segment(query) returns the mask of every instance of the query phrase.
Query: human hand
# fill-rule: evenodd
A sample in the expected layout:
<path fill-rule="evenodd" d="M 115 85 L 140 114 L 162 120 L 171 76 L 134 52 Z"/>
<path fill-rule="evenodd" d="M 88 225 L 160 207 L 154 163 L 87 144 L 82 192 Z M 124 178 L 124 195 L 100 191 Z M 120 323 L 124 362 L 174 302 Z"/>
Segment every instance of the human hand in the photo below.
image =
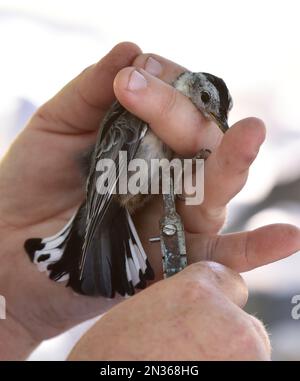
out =
<path fill-rule="evenodd" d="M 166 360 L 270 360 L 270 345 L 267 333 L 260 321 L 242 310 L 247 300 L 247 288 L 239 274 L 217 263 L 203 261 L 192 265 L 173 277 L 159 282 L 115 307 L 106 314 L 82 337 L 73 350 L 70 356 L 70 360 L 133 360 L 137 361 Z"/>
<path fill-rule="evenodd" d="M 248 167 L 255 156 L 265 134 L 260 121 L 248 119 L 233 126 L 223 139 L 217 129 L 207 122 L 188 100 L 163 81 L 169 82 L 178 75 L 183 68 L 160 57 L 162 71 L 157 78 L 148 75 L 148 88 L 134 93 L 125 89 L 125 84 L 132 69 L 127 66 L 132 64 L 140 68 L 145 66 L 147 55 L 140 55 L 140 50 L 135 45 L 126 43 L 116 47 L 98 63 L 90 67 L 72 81 L 47 103 L 38 109 L 1 163 L 0 172 L 0 236 L 2 247 L 0 258 L 0 292 L 8 301 L 8 318 L 0 325 L 0 335 L 5 338 L 10 332 L 19 332 L 18 344 L 19 352 L 12 357 L 23 356 L 40 341 L 58 334 L 78 323 L 103 312 L 119 299 L 112 301 L 102 298 L 94 298 L 77 295 L 71 290 L 51 281 L 43 274 L 38 272 L 29 261 L 23 249 L 24 241 L 30 237 L 51 235 L 57 232 L 67 221 L 81 202 L 84 191 L 84 184 L 77 165 L 77 156 L 95 140 L 99 122 L 114 98 L 114 92 L 123 105 L 149 123 L 155 132 L 163 138 L 167 144 L 180 153 L 193 153 L 204 147 L 214 151 L 207 161 L 205 188 L 207 196 L 202 206 L 198 206 L 191 210 L 183 204 L 178 205 L 187 229 L 187 239 L 190 262 L 207 258 L 226 263 L 242 271 L 288 255 L 299 249 L 299 231 L 294 227 L 283 225 L 265 228 L 254 232 L 220 237 L 216 235 L 224 220 L 224 206 L 242 186 L 246 179 Z M 159 247 L 148 244 L 148 238 L 156 234 L 158 217 L 160 213 L 160 201 L 156 200 L 136 216 L 143 243 L 159 280 L 161 276 L 161 259 Z M 10 336 L 4 351 L 0 355 L 9 358 L 15 350 L 14 342 Z M 19 344 L 21 336 L 25 337 L 23 346 Z M 124 67 L 128 67 L 119 73 L 114 82 L 115 75 Z M 229 155 L 234 148 L 234 159 Z"/>
<path fill-rule="evenodd" d="M 0 322 L 0 341 L 6 345 L 0 345 L 0 359 L 17 359 L 26 357 L 34 347 L 43 340 L 54 336 L 78 323 L 102 313 L 119 299 L 111 300 L 103 298 L 93 298 L 75 294 L 72 290 L 52 281 L 44 273 L 39 273 L 29 260 L 24 250 L 24 243 L 28 238 L 36 236 L 48 236 L 57 233 L 67 222 L 82 200 L 84 193 L 85 185 L 78 167 L 78 156 L 95 141 L 99 123 L 114 99 L 113 80 L 120 69 L 131 64 L 133 59 L 142 52 L 135 44 L 125 43 L 117 46 L 98 63 L 88 68 L 68 84 L 55 96 L 36 111 L 25 128 L 12 145 L 0 166 L 0 238 L 1 242 L 0 263 L 0 293 L 7 299 L 7 319 Z"/>
<path fill-rule="evenodd" d="M 189 100 L 169 85 L 186 69 L 181 66 L 162 57 L 152 54 L 141 54 L 134 61 L 134 67 L 121 69 L 114 82 L 115 94 L 125 108 L 149 123 L 154 132 L 179 154 L 193 156 L 205 147 L 213 151 L 205 163 L 204 188 L 204 200 L 201 205 L 189 206 L 179 200 L 176 207 L 183 219 L 186 232 L 186 240 L 189 263 L 205 260 L 212 260 L 228 266 L 239 272 L 243 272 L 278 260 L 294 253 L 300 249 L 300 230 L 295 226 L 284 224 L 268 225 L 252 231 L 222 235 L 218 233 L 224 224 L 226 216 L 226 206 L 235 195 L 240 192 L 246 182 L 250 166 L 255 159 L 265 138 L 265 128 L 263 122 L 256 118 L 247 118 L 234 124 L 224 136 L 217 126 L 206 120 Z M 149 242 L 149 237 L 155 237 L 159 235 L 157 222 L 162 213 L 162 202 L 156 198 L 142 210 L 136 213 L 135 219 L 146 250 L 155 269 L 160 269 L 160 273 L 155 272 L 158 278 L 162 278 L 161 258 L 159 254 L 159 246 Z M 147 86 L 135 91 L 128 90 L 128 83 L 135 66 L 145 78 Z"/>

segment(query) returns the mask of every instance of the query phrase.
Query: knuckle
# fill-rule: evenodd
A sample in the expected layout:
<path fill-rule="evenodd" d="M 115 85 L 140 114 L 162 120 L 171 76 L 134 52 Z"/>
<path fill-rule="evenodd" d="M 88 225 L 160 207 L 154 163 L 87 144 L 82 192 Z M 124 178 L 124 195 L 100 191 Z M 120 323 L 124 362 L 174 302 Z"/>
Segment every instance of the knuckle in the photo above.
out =
<path fill-rule="evenodd" d="M 206 261 L 201 261 L 194 263 L 188 266 L 185 271 L 188 272 L 211 272 L 213 271 L 212 266 L 212 262 Z"/>
<path fill-rule="evenodd" d="M 202 261 L 190 265 L 182 272 L 180 273 L 178 279 L 180 276 L 182 287 L 181 285 L 182 296 L 191 300 L 197 300 L 201 298 L 213 295 L 216 293 L 216 288 L 208 280 L 207 274 L 213 272 L 209 263 L 210 262 Z"/>
<path fill-rule="evenodd" d="M 207 274 L 211 273 L 213 271 L 211 268 L 211 262 L 205 261 L 199 261 L 190 265 L 179 274 L 184 277 L 190 281 L 201 284 L 204 278 L 207 278 Z"/>
<path fill-rule="evenodd" d="M 243 279 L 239 274 L 217 262 L 206 261 L 202 261 L 189 266 L 182 274 L 185 279 L 183 288 L 183 293 L 184 293 L 191 298 L 196 299 L 202 299 L 208 297 L 220 297 L 224 299 L 225 296 L 239 306 L 245 305 L 248 297 L 248 289 Z"/>
<path fill-rule="evenodd" d="M 197 274 L 197 280 L 205 280 L 205 282 L 210 284 L 210 286 L 214 285 L 216 286 L 221 284 L 222 285 L 232 278 L 238 281 L 242 279 L 238 274 L 221 264 L 213 261 L 200 261 L 189 266 L 188 268 L 190 272 Z M 201 272 L 201 278 L 199 275 Z"/>
<path fill-rule="evenodd" d="M 213 222 L 214 225 L 213 225 L 216 231 L 219 231 L 222 227 L 226 218 L 227 211 L 227 207 L 221 206 L 216 206 L 212 207 L 206 203 L 205 204 L 205 199 L 204 202 L 200 206 L 201 216 L 202 214 L 204 220 L 208 222 L 210 226 Z M 215 248 L 219 242 L 218 239 L 215 239 L 210 242 L 214 244 L 213 248 Z M 213 258 L 213 255 L 210 257 L 208 258 Z"/>
<path fill-rule="evenodd" d="M 201 300 L 205 299 L 209 297 L 213 297 L 216 293 L 215 289 L 202 280 L 187 280 L 182 284 L 181 293 L 181 297 L 185 300 L 192 302 Z"/>

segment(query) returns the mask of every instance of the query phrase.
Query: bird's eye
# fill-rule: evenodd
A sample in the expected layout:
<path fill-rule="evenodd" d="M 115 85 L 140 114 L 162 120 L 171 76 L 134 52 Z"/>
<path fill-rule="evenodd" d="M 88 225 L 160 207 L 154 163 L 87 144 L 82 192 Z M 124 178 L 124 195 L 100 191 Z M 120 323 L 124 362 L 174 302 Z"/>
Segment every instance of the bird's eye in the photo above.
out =
<path fill-rule="evenodd" d="M 201 94 L 201 99 L 204 104 L 207 104 L 210 100 L 211 96 L 210 95 L 207 91 L 203 91 Z"/>

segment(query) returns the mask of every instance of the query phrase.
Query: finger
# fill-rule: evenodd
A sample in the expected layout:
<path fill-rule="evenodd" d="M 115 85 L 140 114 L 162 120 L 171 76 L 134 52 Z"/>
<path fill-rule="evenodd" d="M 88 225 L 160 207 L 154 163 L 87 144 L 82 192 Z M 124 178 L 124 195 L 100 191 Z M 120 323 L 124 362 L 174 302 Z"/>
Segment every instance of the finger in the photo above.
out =
<path fill-rule="evenodd" d="M 300 250 L 300 229 L 295 226 L 287 224 L 275 224 L 262 227 L 252 231 L 246 232 L 236 233 L 219 236 L 189 235 L 187 242 L 190 263 L 198 261 L 202 259 L 215 261 L 223 264 L 239 272 L 244 272 L 279 260 L 289 256 Z"/>
<path fill-rule="evenodd" d="M 37 120 L 38 123 L 31 123 L 31 125 L 40 127 L 55 132 L 66 134 L 82 133 L 92 131 L 98 128 L 101 119 L 114 99 L 113 85 L 113 81 L 118 71 L 124 67 L 131 65 L 133 60 L 142 51 L 134 44 L 126 42 L 117 45 L 104 57 L 97 63 L 91 66 L 85 70 L 68 84 L 56 95 L 49 101 L 39 109 L 36 115 L 36 119 L 41 119 L 48 123 L 41 123 Z"/>
<path fill-rule="evenodd" d="M 188 70 L 182 66 L 175 63 L 165 58 L 151 53 L 152 54 L 141 54 L 133 61 L 133 66 L 143 69 L 152 75 L 170 84 L 183 72 Z"/>
<path fill-rule="evenodd" d="M 116 77 L 114 83 L 115 94 L 124 107 L 137 116 L 148 123 L 157 136 L 159 137 L 178 154 L 187 155 L 194 155 L 203 145 L 208 146 L 214 146 L 216 141 L 220 135 L 218 128 L 213 123 L 206 120 L 189 99 L 161 80 L 153 76 L 142 69 L 138 69 L 131 67 L 120 71 Z"/>
<path fill-rule="evenodd" d="M 247 180 L 249 167 L 257 155 L 260 147 L 265 138 L 265 128 L 263 122 L 255 118 L 247 118 L 237 123 L 229 129 L 222 140 L 220 145 L 211 154 L 205 163 L 204 176 L 204 201 L 199 206 L 189 206 L 180 200 L 178 203 L 178 209 L 184 220 L 185 228 L 191 232 L 203 232 L 215 233 L 222 227 L 225 217 L 225 207 L 230 200 L 241 190 Z"/>
<path fill-rule="evenodd" d="M 158 55 L 151 53 L 139 55 L 134 61 L 133 65 L 138 68 L 144 69 L 145 71 L 154 76 L 171 85 L 177 77 L 183 72 L 187 70 L 186 68 L 176 63 Z M 200 148 L 204 147 L 213 150 L 219 143 L 221 139 L 222 135 L 219 130 L 215 128 L 217 126 L 213 126 L 213 128 L 206 129 L 206 133 L 205 140 Z"/>
<path fill-rule="evenodd" d="M 212 292 L 224 295 L 234 303 L 241 307 L 242 307 L 246 304 L 248 296 L 248 289 L 242 277 L 238 273 L 223 265 L 215 262 L 205 261 L 201 261 L 189 266 L 180 273 L 175 276 L 180 277 L 188 278 L 188 283 L 189 287 L 193 288 L 196 298 L 198 293 L 200 297 L 206 296 L 211 297 Z"/>

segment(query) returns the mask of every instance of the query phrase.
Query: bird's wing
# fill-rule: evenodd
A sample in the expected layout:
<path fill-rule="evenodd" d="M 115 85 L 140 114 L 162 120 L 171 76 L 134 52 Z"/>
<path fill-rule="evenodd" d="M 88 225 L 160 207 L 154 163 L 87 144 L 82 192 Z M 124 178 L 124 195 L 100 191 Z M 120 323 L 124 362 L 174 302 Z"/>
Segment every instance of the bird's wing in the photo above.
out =
<path fill-rule="evenodd" d="M 127 172 L 127 164 L 134 156 L 139 146 L 141 140 L 147 131 L 148 125 L 127 111 L 117 102 L 115 102 L 104 119 L 100 128 L 100 132 L 92 159 L 91 168 L 87 183 L 87 196 L 86 200 L 87 222 L 80 269 L 83 269 L 86 253 L 93 238 L 96 228 L 100 224 L 108 210 L 119 179 L 123 173 Z M 102 159 L 110 159 L 116 166 L 108 166 L 105 174 L 106 181 L 99 181 L 100 173 L 97 169 Z M 119 160 L 119 151 L 127 151 L 127 160 Z"/>

